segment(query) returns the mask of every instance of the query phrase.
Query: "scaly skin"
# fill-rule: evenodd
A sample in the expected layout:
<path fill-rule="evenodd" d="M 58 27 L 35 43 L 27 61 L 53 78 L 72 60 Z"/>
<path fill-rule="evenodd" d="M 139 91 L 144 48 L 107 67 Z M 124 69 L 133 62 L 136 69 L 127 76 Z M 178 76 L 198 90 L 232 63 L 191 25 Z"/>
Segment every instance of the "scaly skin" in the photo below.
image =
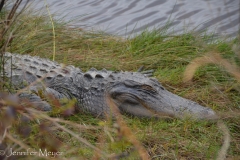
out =
<path fill-rule="evenodd" d="M 182 118 L 186 116 L 196 119 L 216 119 L 217 117 L 214 111 L 208 108 L 174 94 L 166 90 L 156 79 L 147 77 L 147 76 L 138 72 L 118 72 L 108 71 L 104 69 L 99 71 L 95 69 L 91 69 L 85 73 L 73 66 L 68 66 L 64 67 L 57 63 L 46 59 L 24 55 L 5 53 L 5 68 L 6 76 L 10 78 L 14 86 L 21 88 L 35 81 L 39 78 L 41 78 L 43 82 L 34 84 L 30 87 L 31 95 L 29 92 L 23 93 L 19 97 L 24 97 L 37 104 L 37 108 L 43 110 L 47 111 L 51 110 L 51 106 L 35 94 L 39 89 L 44 90 L 44 94 L 49 94 L 58 99 L 64 98 L 77 100 L 76 109 L 89 112 L 94 115 L 100 116 L 104 116 L 111 113 L 110 107 L 108 106 L 107 97 L 119 108 L 121 112 L 141 117 L 173 117 Z"/>

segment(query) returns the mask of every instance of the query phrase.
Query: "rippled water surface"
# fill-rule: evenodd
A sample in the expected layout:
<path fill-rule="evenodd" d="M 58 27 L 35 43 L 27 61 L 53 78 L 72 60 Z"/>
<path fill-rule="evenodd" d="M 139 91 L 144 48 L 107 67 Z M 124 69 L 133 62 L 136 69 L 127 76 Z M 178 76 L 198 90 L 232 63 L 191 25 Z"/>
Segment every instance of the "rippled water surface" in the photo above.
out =
<path fill-rule="evenodd" d="M 207 29 L 221 35 L 227 35 L 233 37 L 238 34 L 240 21 L 240 0 L 46 0 L 49 6 L 51 13 L 62 16 L 67 20 L 75 19 L 74 24 L 79 27 L 87 29 L 93 29 L 102 30 L 115 35 L 126 36 L 133 35 L 139 33 L 147 28 L 151 29 L 154 27 L 159 28 L 168 23 L 169 21 L 170 31 L 181 31 L 193 29 L 197 31 L 203 31 Z M 46 11 L 44 0 L 32 0 L 34 8 L 39 8 L 43 7 Z"/>

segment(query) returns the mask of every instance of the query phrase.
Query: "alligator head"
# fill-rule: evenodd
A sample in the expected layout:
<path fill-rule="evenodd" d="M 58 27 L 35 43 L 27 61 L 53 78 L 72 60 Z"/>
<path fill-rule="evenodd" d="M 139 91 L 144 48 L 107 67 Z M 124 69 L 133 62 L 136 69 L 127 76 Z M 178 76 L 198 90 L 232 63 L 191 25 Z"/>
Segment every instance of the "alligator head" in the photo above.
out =
<path fill-rule="evenodd" d="M 147 77 L 140 73 L 136 72 L 112 72 L 108 71 L 104 73 L 103 71 L 90 70 L 83 76 L 92 77 L 86 81 L 92 81 L 90 86 L 98 86 L 98 87 L 93 87 L 97 90 L 104 92 L 105 98 L 101 99 L 106 102 L 106 97 L 110 98 L 113 103 L 118 107 L 120 111 L 129 114 L 140 117 L 172 117 L 183 118 L 187 116 L 196 119 L 216 119 L 217 117 L 215 112 L 211 109 L 200 105 L 190 100 L 181 97 L 166 90 L 156 79 Z M 93 91 L 88 91 L 89 94 L 95 92 L 95 95 L 89 95 L 86 97 L 98 96 L 91 99 L 97 99 L 90 103 L 94 106 L 99 106 L 99 95 L 102 95 Z M 97 85 L 91 79 L 96 79 L 98 76 Z M 102 80 L 99 84 L 99 78 L 103 76 Z M 104 103 L 106 107 L 110 107 L 108 103 Z M 100 89 L 99 86 L 103 86 Z M 110 109 L 104 109 L 105 111 Z M 100 107 L 104 108 L 104 106 Z"/>

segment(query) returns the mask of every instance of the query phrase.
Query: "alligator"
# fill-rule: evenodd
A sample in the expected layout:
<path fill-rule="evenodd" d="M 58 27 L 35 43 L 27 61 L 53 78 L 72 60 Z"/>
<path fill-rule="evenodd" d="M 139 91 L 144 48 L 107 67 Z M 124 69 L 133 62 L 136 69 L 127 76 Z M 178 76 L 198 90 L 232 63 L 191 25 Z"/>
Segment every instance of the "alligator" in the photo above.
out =
<path fill-rule="evenodd" d="M 139 117 L 164 117 L 179 118 L 181 119 L 187 116 L 198 120 L 205 119 L 210 120 L 217 119 L 216 113 L 210 108 L 202 106 L 197 103 L 179 96 L 168 91 L 162 86 L 158 80 L 145 74 L 139 72 L 115 71 L 109 71 L 105 69 L 99 70 L 93 68 L 85 72 L 78 68 L 71 65 L 65 66 L 54 61 L 52 61 L 35 56 L 15 54 L 6 52 L 4 55 L 5 62 L 4 63 L 4 72 L 6 77 L 8 77 L 14 87 L 18 87 L 19 90 L 29 84 L 28 91 L 24 91 L 19 94 L 19 98 L 26 98 L 36 104 L 36 108 L 45 111 L 51 111 L 53 106 L 50 105 L 48 101 L 37 94 L 39 90 L 43 90 L 43 94 L 50 95 L 58 100 L 65 99 L 72 100 L 72 99 L 76 100 L 75 110 L 80 111 L 88 112 L 93 115 L 106 117 L 105 116 L 113 113 L 106 98 L 110 98 L 116 107 L 117 106 L 121 113 L 124 113 Z"/>

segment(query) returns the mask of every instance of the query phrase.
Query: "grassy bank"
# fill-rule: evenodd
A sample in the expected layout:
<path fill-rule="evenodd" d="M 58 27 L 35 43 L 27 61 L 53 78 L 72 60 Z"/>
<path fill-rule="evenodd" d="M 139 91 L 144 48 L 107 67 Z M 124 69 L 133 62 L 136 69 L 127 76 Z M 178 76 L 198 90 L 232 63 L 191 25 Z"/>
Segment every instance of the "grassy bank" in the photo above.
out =
<path fill-rule="evenodd" d="M 197 57 L 201 57 L 207 53 L 220 55 L 230 63 L 239 66 L 240 51 L 231 49 L 235 45 L 239 46 L 239 39 L 229 41 L 221 40 L 213 40 L 212 35 L 199 35 L 191 32 L 175 36 L 166 34 L 164 31 L 146 31 L 132 39 L 123 39 L 119 37 L 100 33 L 87 32 L 79 28 L 72 28 L 59 20 L 54 21 L 55 36 L 53 39 L 53 27 L 48 15 L 33 16 L 31 12 L 20 15 L 11 27 L 5 38 L 11 40 L 5 50 L 14 53 L 35 55 L 46 58 L 53 59 L 53 52 L 56 51 L 55 60 L 60 63 L 70 64 L 79 67 L 85 71 L 92 67 L 99 69 L 105 68 L 111 70 L 121 70 L 136 71 L 140 66 L 144 65 L 146 69 L 155 69 L 154 76 L 170 91 L 179 95 L 187 98 L 214 109 L 219 114 L 230 131 L 231 139 L 230 147 L 228 150 L 228 158 L 239 159 L 240 155 L 240 123 L 239 119 L 240 107 L 240 88 L 239 81 L 221 65 L 212 64 L 201 66 L 195 73 L 191 82 L 183 83 L 183 75 L 187 65 Z M 12 135 L 19 134 L 15 129 L 19 127 L 27 126 L 31 128 L 31 132 L 25 137 L 18 136 L 14 140 L 8 137 L 7 141 L 10 141 L 21 146 L 22 144 L 16 143 L 16 139 L 32 148 L 54 148 L 64 153 L 58 158 L 71 157 L 78 159 L 97 159 L 100 157 L 122 156 L 129 155 L 124 159 L 138 159 L 139 155 L 138 150 L 134 149 L 134 145 L 131 143 L 119 124 L 113 121 L 96 118 L 90 115 L 83 115 L 80 113 L 72 116 L 64 118 L 56 114 L 52 114 L 53 118 L 48 121 L 58 123 L 66 128 L 56 129 L 50 128 L 51 132 L 47 129 L 40 130 L 45 127 L 49 127 L 47 122 L 40 125 L 33 119 L 27 124 L 19 118 L 10 131 Z M 168 120 L 140 119 L 135 117 L 123 116 L 123 118 L 131 132 L 140 142 L 152 159 L 215 159 L 223 143 L 223 134 L 219 129 L 216 123 L 212 123 L 204 121 L 197 122 L 188 120 L 180 120 L 176 119 Z M 55 120 L 54 118 L 60 118 L 64 120 L 69 120 L 71 124 Z M 36 115 L 37 119 L 45 118 Z M 84 138 L 88 143 L 86 144 L 81 138 Z"/>

